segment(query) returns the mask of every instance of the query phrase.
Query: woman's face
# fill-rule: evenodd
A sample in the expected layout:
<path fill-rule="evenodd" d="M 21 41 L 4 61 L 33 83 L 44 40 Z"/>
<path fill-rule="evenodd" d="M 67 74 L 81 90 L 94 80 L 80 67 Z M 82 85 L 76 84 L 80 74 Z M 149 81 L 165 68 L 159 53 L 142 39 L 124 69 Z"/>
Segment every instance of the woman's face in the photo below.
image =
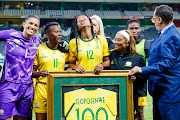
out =
<path fill-rule="evenodd" d="M 96 19 L 91 19 L 93 24 L 93 30 L 95 34 L 99 35 L 100 31 L 100 27 Z"/>
<path fill-rule="evenodd" d="M 56 43 L 57 44 L 58 42 L 59 44 L 62 38 L 62 32 L 61 34 L 62 31 L 60 26 L 58 25 L 53 25 L 51 26 L 50 26 L 47 32 L 47 35 L 46 35 L 50 42 Z"/>
<path fill-rule="evenodd" d="M 40 24 L 38 19 L 34 17 L 30 17 L 26 22 L 23 22 L 23 26 L 24 28 L 23 32 L 28 36 L 32 36 L 30 37 L 34 36 L 37 31 L 39 27 L 39 23 Z"/>
<path fill-rule="evenodd" d="M 118 48 L 119 51 L 124 50 L 128 47 L 129 43 L 128 44 L 127 40 L 122 34 L 118 33 L 115 38 L 115 40 L 114 45 L 115 43 L 115 48 Z"/>
<path fill-rule="evenodd" d="M 86 27 L 90 27 L 91 26 L 90 21 L 88 17 L 84 15 L 80 16 L 79 16 L 77 20 L 77 22 L 78 30 L 81 31 L 82 29 L 82 28 Z"/>

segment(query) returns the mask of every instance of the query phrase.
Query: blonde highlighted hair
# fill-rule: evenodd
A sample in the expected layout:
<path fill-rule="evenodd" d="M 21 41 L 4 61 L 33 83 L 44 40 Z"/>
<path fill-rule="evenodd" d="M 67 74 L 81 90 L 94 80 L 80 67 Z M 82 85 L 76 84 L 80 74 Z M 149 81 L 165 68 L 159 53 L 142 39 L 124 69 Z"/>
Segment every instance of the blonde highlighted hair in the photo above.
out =
<path fill-rule="evenodd" d="M 136 43 L 134 38 L 132 34 L 129 30 L 122 30 L 126 32 L 130 35 L 129 48 L 129 50 L 131 55 L 135 55 L 137 53 L 135 47 Z M 111 52 L 112 52 L 119 49 L 115 48 L 110 51 Z M 129 41 L 125 38 L 127 37 L 123 37 L 127 40 L 127 42 Z M 120 31 L 116 32 L 118 33 Z M 116 34 L 116 35 L 117 35 L 117 34 Z"/>
<path fill-rule="evenodd" d="M 105 36 L 104 31 L 102 19 L 98 16 L 96 15 L 94 15 L 90 17 L 90 19 L 94 19 L 98 22 L 99 26 L 99 35 L 104 36 Z"/>

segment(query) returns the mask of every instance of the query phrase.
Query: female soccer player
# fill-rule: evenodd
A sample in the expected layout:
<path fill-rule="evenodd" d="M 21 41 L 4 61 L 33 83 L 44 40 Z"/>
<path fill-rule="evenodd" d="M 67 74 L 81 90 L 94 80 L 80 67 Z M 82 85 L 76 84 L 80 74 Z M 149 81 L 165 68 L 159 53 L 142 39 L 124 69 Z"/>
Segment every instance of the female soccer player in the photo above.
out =
<path fill-rule="evenodd" d="M 70 52 L 69 59 L 69 66 L 73 69 L 77 71 L 77 72 L 84 73 L 87 71 L 85 70 L 93 70 L 93 72 L 97 74 L 105 68 L 103 67 L 109 67 L 110 64 L 109 57 L 108 45 L 106 39 L 102 36 L 94 35 L 93 30 L 92 23 L 90 19 L 86 16 L 82 15 L 83 16 L 80 16 L 73 22 L 72 27 L 72 31 L 71 38 L 73 38 L 69 43 L 69 54 Z"/>
<path fill-rule="evenodd" d="M 64 66 L 66 61 L 67 63 L 68 59 L 68 53 L 64 53 L 58 50 L 58 45 L 60 42 L 62 37 L 60 24 L 56 22 L 49 22 L 51 23 L 47 23 L 44 29 L 44 31 L 48 40 L 47 42 L 43 42 L 39 47 L 37 51 L 36 58 L 34 63 L 34 67 L 33 76 L 37 78 L 37 82 L 35 88 L 34 101 L 33 106 L 34 110 L 36 113 L 36 120 L 46 120 L 47 118 L 47 77 L 45 77 L 48 73 L 48 71 L 64 71 Z M 39 71 L 41 72 L 37 72 L 37 70 Z"/>
<path fill-rule="evenodd" d="M 40 24 L 40 20 L 37 16 L 31 15 L 27 17 L 23 23 L 24 30 L 22 32 L 11 29 L 12 30 L 5 30 L 0 32 L 0 40 L 6 42 L 5 47 L 5 58 L 3 71 L 0 83 L 0 119 L 3 120 L 10 120 L 13 115 L 15 120 L 24 120 L 31 119 L 32 115 L 31 112 L 33 111 L 31 110 L 34 92 L 32 77 L 33 67 L 34 61 L 38 47 L 41 42 L 35 35 L 38 29 Z"/>
<path fill-rule="evenodd" d="M 92 21 L 93 25 L 93 30 L 95 34 L 100 35 L 105 37 L 103 25 L 103 23 L 100 17 L 96 15 L 94 15 L 90 17 Z M 113 49 L 115 46 L 113 42 L 110 38 L 111 37 L 106 37 L 108 44 L 108 46 L 109 50 Z"/>
<path fill-rule="evenodd" d="M 145 62 L 142 56 L 141 56 L 136 52 L 135 47 L 135 40 L 133 36 L 130 32 L 131 31 L 125 30 L 123 30 L 116 33 L 115 40 L 114 45 L 115 43 L 115 49 L 113 49 L 110 55 L 110 59 L 111 63 L 110 68 L 112 70 L 130 70 L 135 66 L 145 66 Z M 145 93 L 143 92 L 141 92 L 140 88 L 143 88 L 140 86 L 144 85 L 144 82 L 146 82 L 146 77 L 141 75 L 137 75 L 137 79 L 139 80 L 134 81 L 133 86 L 133 90 L 134 108 L 134 118 L 136 119 L 137 108 L 138 106 L 138 97 Z"/>

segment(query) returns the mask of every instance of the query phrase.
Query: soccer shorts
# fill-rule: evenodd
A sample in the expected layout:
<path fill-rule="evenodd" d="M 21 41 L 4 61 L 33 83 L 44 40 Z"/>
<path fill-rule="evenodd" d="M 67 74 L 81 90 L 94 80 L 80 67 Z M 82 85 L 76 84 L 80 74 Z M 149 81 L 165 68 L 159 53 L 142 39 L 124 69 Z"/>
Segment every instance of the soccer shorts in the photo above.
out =
<path fill-rule="evenodd" d="M 47 84 L 39 83 L 39 81 L 36 85 L 34 95 L 33 110 L 37 113 L 47 113 Z"/>
<path fill-rule="evenodd" d="M 32 109 L 33 95 L 34 91 L 33 84 L 19 84 L 7 81 L 3 81 L 5 82 L 0 83 L 0 119 L 6 119 L 10 118 L 15 115 L 17 115 L 24 118 L 31 118 L 32 116 Z"/>
<path fill-rule="evenodd" d="M 138 97 L 138 106 L 147 106 L 146 96 L 142 96 L 144 97 Z"/>

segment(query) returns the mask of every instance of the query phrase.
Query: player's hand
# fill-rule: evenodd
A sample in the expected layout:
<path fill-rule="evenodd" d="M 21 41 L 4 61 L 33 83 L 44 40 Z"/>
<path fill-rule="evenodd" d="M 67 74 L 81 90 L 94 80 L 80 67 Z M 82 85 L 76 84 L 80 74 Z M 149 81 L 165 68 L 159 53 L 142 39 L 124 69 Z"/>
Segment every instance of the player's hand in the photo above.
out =
<path fill-rule="evenodd" d="M 134 67 L 129 71 L 129 75 L 132 76 L 137 73 L 142 73 L 142 71 L 141 67 L 136 66 Z"/>
<path fill-rule="evenodd" d="M 81 73 L 86 73 L 86 72 L 85 68 L 81 66 L 78 66 L 75 68 L 76 72 Z"/>
<path fill-rule="evenodd" d="M 134 76 L 131 76 L 131 80 L 134 81 L 136 80 L 136 76 L 132 75 Z"/>
<path fill-rule="evenodd" d="M 43 71 L 39 71 L 41 72 L 41 76 L 44 77 L 46 77 L 49 73 L 49 71 L 47 70 L 41 70 Z"/>
<path fill-rule="evenodd" d="M 95 74 L 99 74 L 104 68 L 103 64 L 99 64 L 95 66 L 93 72 Z"/>
<path fill-rule="evenodd" d="M 72 71 L 72 68 L 68 68 L 67 71 L 70 72 Z"/>

